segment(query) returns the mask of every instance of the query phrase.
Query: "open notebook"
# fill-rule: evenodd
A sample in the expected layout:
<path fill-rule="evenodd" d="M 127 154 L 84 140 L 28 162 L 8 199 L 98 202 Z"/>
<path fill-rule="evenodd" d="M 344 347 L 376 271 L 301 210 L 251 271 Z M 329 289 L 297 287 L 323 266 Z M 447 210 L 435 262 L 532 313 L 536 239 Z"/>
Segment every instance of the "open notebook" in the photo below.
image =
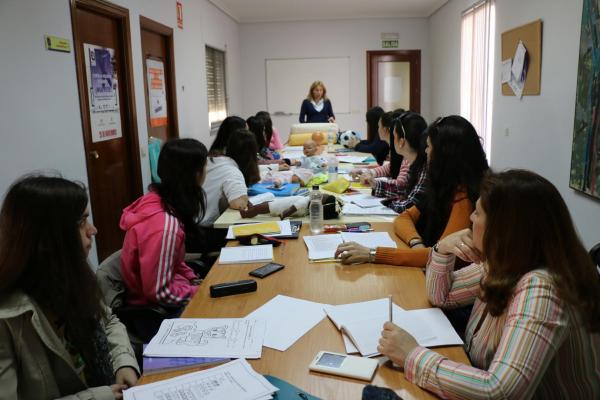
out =
<path fill-rule="evenodd" d="M 273 247 L 271 243 L 267 245 L 246 246 L 228 247 L 222 248 L 220 253 L 219 264 L 231 264 L 254 263 L 273 261 Z"/>
<path fill-rule="evenodd" d="M 367 302 L 325 307 L 325 311 L 336 326 L 348 337 L 363 356 L 373 356 L 378 355 L 377 347 L 383 325 L 389 318 L 389 299 L 380 299 Z M 443 312 L 437 308 L 410 310 L 406 311 L 395 305 L 393 309 L 393 322 L 405 330 L 413 336 L 420 346 L 429 347 L 456 345 L 462 345 L 463 341 L 456 332 Z"/>
<path fill-rule="evenodd" d="M 396 249 L 397 245 L 387 232 L 367 232 L 363 233 L 349 232 L 342 232 L 338 234 L 331 234 L 307 236 L 302 236 L 308 249 L 308 256 L 309 260 L 319 260 L 334 259 L 335 252 L 338 246 L 345 242 L 355 242 L 363 246 L 371 248 L 382 247 L 392 247 Z"/>

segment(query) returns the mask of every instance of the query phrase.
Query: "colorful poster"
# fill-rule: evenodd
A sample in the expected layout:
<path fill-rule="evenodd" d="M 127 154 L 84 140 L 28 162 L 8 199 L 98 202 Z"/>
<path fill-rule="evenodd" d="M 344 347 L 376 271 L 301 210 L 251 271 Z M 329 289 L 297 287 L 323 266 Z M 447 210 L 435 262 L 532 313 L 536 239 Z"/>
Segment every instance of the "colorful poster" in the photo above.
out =
<path fill-rule="evenodd" d="M 150 118 L 150 127 L 159 127 L 167 125 L 167 106 L 165 80 L 164 61 L 152 59 L 146 59 L 148 92 L 148 103 Z"/>
<path fill-rule="evenodd" d="M 93 143 L 122 137 L 117 75 L 114 65 L 114 50 L 112 49 L 84 43 L 84 56 L 86 68 L 87 85 L 89 97 L 89 107 L 92 138 Z"/>

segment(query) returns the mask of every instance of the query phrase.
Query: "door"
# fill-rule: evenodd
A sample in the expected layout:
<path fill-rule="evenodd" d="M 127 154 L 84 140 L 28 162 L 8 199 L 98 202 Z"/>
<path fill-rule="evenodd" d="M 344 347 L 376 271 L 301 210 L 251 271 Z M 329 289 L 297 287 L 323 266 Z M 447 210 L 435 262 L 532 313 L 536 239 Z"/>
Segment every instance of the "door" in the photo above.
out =
<path fill-rule="evenodd" d="M 131 62 L 128 10 L 101 0 L 72 0 L 72 20 L 85 152 L 88 176 L 91 208 L 98 232 L 96 239 L 99 262 L 122 247 L 124 232 L 118 227 L 122 209 L 142 194 L 142 189 Z"/>
<path fill-rule="evenodd" d="M 367 51 L 368 108 L 378 105 L 388 112 L 398 108 L 414 111 L 420 113 L 420 72 L 421 50 L 399 50 L 397 51 Z"/>
<path fill-rule="evenodd" d="M 146 108 L 148 132 L 148 137 L 158 138 L 164 143 L 169 139 L 178 137 L 176 99 L 173 36 L 173 29 L 147 18 L 140 16 L 142 51 L 142 56 L 144 67 L 144 78 Z"/>

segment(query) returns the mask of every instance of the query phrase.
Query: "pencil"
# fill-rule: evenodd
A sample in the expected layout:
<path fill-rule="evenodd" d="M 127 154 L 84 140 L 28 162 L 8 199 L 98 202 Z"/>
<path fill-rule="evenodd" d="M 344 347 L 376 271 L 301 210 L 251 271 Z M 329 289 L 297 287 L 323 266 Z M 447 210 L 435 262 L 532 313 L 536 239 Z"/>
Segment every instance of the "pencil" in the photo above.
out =
<path fill-rule="evenodd" d="M 392 295 L 390 295 L 388 296 L 389 300 L 389 322 L 392 323 L 393 323 L 393 317 L 392 300 Z"/>

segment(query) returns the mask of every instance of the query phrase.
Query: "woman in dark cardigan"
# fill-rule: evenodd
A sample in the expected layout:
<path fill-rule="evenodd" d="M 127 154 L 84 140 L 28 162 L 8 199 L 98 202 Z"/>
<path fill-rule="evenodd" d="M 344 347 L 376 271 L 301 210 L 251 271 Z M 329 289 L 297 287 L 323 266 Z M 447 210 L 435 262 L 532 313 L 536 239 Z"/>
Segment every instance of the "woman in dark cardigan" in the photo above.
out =
<path fill-rule="evenodd" d="M 330 100 L 326 97 L 326 89 L 324 85 L 321 81 L 315 81 L 311 86 L 307 98 L 303 100 L 301 107 L 299 119 L 299 123 L 320 123 L 335 122 L 335 117 Z"/>

